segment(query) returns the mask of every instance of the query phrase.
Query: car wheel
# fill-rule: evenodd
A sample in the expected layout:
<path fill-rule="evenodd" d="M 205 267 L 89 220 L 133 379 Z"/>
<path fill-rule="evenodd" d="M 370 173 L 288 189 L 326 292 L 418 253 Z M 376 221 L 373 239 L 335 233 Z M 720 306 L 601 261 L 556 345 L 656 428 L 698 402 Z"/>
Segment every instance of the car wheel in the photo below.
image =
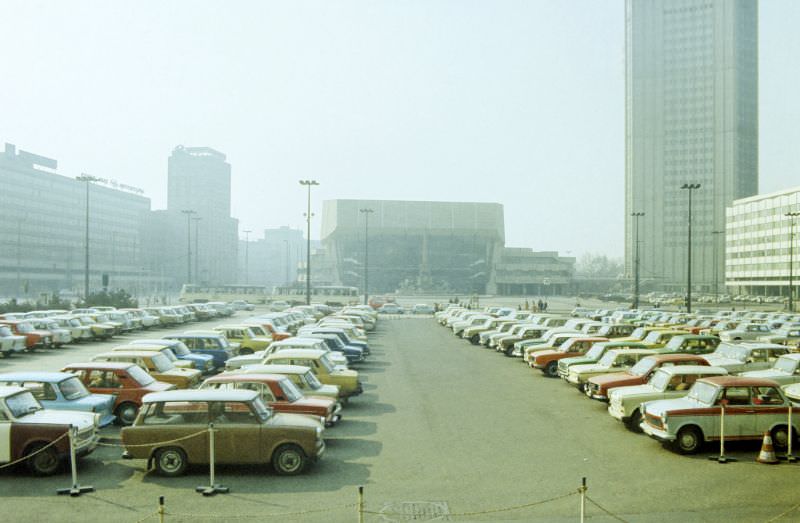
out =
<path fill-rule="evenodd" d="M 155 454 L 155 466 L 158 473 L 163 476 L 170 477 L 174 477 L 182 475 L 186 470 L 188 466 L 188 462 L 186 454 L 183 450 L 177 447 L 165 447 L 157 450 Z"/>
<path fill-rule="evenodd" d="M 514 346 L 512 345 L 508 347 L 504 350 L 504 352 L 505 356 L 510 357 L 512 357 L 514 349 Z"/>
<path fill-rule="evenodd" d="M 128 426 L 132 425 L 135 420 L 138 413 L 139 408 L 136 404 L 129 402 L 125 402 L 120 405 L 117 409 L 115 413 L 117 417 L 117 420 L 120 425 Z"/>
<path fill-rule="evenodd" d="M 631 431 L 637 433 L 641 433 L 642 431 L 640 425 L 642 421 L 641 411 L 637 408 L 631 415 L 631 416 L 626 423 L 626 427 Z"/>
<path fill-rule="evenodd" d="M 788 435 L 788 426 L 781 425 L 773 428 L 770 433 L 774 449 L 780 451 L 784 451 L 788 449 L 788 444 L 789 440 Z M 793 445 L 797 440 L 797 434 L 794 430 L 792 434 L 793 440 Z"/>
<path fill-rule="evenodd" d="M 550 377 L 557 377 L 558 375 L 558 362 L 556 361 L 551 361 L 546 365 L 545 370 L 545 374 Z"/>
<path fill-rule="evenodd" d="M 250 348 L 240 348 L 239 353 L 241 355 L 246 355 L 253 354 L 253 350 Z"/>
<path fill-rule="evenodd" d="M 469 340 L 473 345 L 478 345 L 480 339 L 478 334 L 475 334 L 471 336 Z"/>
<path fill-rule="evenodd" d="M 675 445 L 678 451 L 683 454 L 693 454 L 698 452 L 702 445 L 702 434 L 698 428 L 690 425 L 679 430 L 675 441 Z"/>
<path fill-rule="evenodd" d="M 281 475 L 295 475 L 301 473 L 307 465 L 308 459 L 304 451 L 299 446 L 292 444 L 283 444 L 273 453 L 272 460 L 272 465 L 276 472 Z"/>
<path fill-rule="evenodd" d="M 56 446 L 51 446 L 46 449 L 32 456 L 26 460 L 26 465 L 30 472 L 37 476 L 46 476 L 54 474 L 59 470 L 61 463 Z M 26 454 L 30 454 L 46 446 L 48 443 L 38 443 L 33 445 L 26 450 Z"/>

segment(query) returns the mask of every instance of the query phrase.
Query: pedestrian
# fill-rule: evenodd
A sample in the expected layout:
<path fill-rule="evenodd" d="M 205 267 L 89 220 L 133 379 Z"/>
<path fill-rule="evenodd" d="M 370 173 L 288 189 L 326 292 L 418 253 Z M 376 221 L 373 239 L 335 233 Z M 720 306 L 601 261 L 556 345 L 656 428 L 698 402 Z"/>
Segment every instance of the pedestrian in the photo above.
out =
<path fill-rule="evenodd" d="M 540 312 L 544 312 L 544 302 L 540 299 L 539 298 L 538 305 L 538 309 Z"/>
<path fill-rule="evenodd" d="M 546 300 L 544 303 L 544 311 L 546 312 L 548 308 L 548 304 Z"/>

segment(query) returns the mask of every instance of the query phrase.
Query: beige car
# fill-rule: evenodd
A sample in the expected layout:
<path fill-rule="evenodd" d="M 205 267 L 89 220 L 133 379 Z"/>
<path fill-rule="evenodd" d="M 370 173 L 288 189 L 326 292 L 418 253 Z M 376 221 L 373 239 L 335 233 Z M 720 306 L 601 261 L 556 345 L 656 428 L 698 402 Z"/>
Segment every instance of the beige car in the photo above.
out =
<path fill-rule="evenodd" d="M 178 388 L 189 388 L 199 384 L 201 377 L 201 372 L 194 369 L 181 369 L 174 366 L 167 357 L 159 352 L 136 350 L 128 351 L 112 351 L 95 356 L 92 361 L 126 362 L 136 364 L 148 372 L 157 380 L 175 385 Z"/>
<path fill-rule="evenodd" d="M 209 435 L 206 429 L 213 422 L 215 431 L 215 464 L 260 464 L 271 463 L 277 474 L 290 475 L 301 473 L 309 463 L 320 458 L 324 452 L 323 427 L 319 421 L 304 415 L 276 413 L 260 399 L 257 391 L 240 390 L 193 390 L 160 392 L 146 395 L 134 426 L 122 428 L 122 443 L 126 448 L 124 457 L 148 460 L 148 469 L 152 464 L 162 476 L 181 476 L 190 464 L 207 464 L 209 460 Z"/>
<path fill-rule="evenodd" d="M 140 351 L 155 352 L 159 352 L 165 355 L 175 367 L 185 369 L 194 369 L 194 362 L 187 360 L 180 360 L 175 355 L 168 347 L 156 345 L 136 345 L 122 345 L 111 348 L 113 352 Z"/>
<path fill-rule="evenodd" d="M 290 378 L 295 385 L 302 390 L 305 395 L 325 397 L 336 399 L 340 396 L 340 388 L 336 385 L 327 385 L 320 382 L 309 367 L 294 365 L 271 365 L 256 364 L 243 366 L 235 372 L 242 374 L 257 373 L 265 373 L 285 375 Z"/>
<path fill-rule="evenodd" d="M 358 379 L 358 372 L 353 370 L 346 370 L 338 369 L 333 365 L 325 351 L 309 349 L 287 349 L 271 354 L 264 360 L 264 364 L 272 364 L 295 365 L 309 367 L 322 384 L 338 385 L 340 389 L 340 397 L 345 398 L 361 394 L 363 390 L 362 384 Z"/>

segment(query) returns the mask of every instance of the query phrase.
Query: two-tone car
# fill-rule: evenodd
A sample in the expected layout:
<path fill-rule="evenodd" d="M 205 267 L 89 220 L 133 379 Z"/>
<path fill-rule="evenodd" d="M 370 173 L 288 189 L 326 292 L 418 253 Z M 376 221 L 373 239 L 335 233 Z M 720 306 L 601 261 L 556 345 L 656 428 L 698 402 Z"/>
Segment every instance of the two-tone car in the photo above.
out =
<path fill-rule="evenodd" d="M 632 368 L 640 361 L 644 358 L 654 354 L 654 350 L 650 349 L 642 349 L 623 348 L 608 350 L 598 362 L 570 366 L 567 377 L 567 381 L 581 390 L 584 390 L 587 383 L 593 377 L 609 373 L 626 371 Z"/>
<path fill-rule="evenodd" d="M 249 390 L 180 390 L 148 394 L 143 399 L 143 405 L 133 425 L 122 429 L 121 433 L 126 459 L 147 459 L 147 469 L 154 467 L 159 474 L 170 477 L 184 474 L 190 464 L 209 464 L 209 425 L 213 423 L 215 443 L 215 463 L 256 465 L 271 463 L 277 473 L 283 475 L 299 474 L 323 455 L 325 448 L 323 437 L 324 427 L 317 421 L 303 415 L 276 413 L 260 399 L 258 392 Z"/>
<path fill-rule="evenodd" d="M 321 397 L 330 398 L 336 400 L 341 396 L 339 387 L 335 385 L 324 384 L 320 382 L 310 368 L 305 366 L 272 364 L 268 365 L 258 364 L 260 365 L 247 365 L 242 367 L 235 372 L 240 373 L 262 373 L 283 375 L 289 377 L 292 381 L 305 395 L 313 397 Z"/>
<path fill-rule="evenodd" d="M 751 371 L 738 374 L 743 377 L 758 378 L 763 378 L 772 380 L 783 386 L 789 385 L 800 382 L 800 353 L 783 354 L 776 359 L 772 367 L 768 369 Z"/>
<path fill-rule="evenodd" d="M 93 362 L 101 361 L 131 363 L 138 365 L 159 381 L 169 383 L 180 389 L 192 387 L 200 383 L 201 372 L 195 369 L 179 368 L 175 367 L 167 357 L 159 352 L 139 350 L 129 350 L 125 351 L 113 351 L 97 355 L 92 358 Z"/>
<path fill-rule="evenodd" d="M 722 342 L 714 352 L 703 356 L 710 365 L 725 368 L 730 374 L 751 371 L 771 368 L 776 359 L 785 354 L 789 353 L 790 349 L 783 345 L 753 342 L 732 343 Z"/>

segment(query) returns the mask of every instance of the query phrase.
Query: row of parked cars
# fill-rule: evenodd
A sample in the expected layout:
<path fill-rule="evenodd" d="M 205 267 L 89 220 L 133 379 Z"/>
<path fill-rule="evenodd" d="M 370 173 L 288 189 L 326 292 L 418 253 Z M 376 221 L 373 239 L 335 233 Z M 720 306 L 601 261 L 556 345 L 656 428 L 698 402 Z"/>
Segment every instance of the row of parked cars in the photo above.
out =
<path fill-rule="evenodd" d="M 72 425 L 80 429 L 76 446 L 78 456 L 90 453 L 98 443 L 97 429 L 115 422 L 124 426 L 120 434 L 126 457 L 144 459 L 162 475 L 171 476 L 182 474 L 190 463 L 208 463 L 208 434 L 202 430 L 213 423 L 216 433 L 216 463 L 270 463 L 278 474 L 298 474 L 324 453 L 324 429 L 334 425 L 342 418 L 342 404 L 364 391 L 357 371 L 348 367 L 363 362 L 369 353 L 366 331 L 374 328 L 377 316 L 373 311 L 357 307 L 334 311 L 324 306 L 309 306 L 295 310 L 252 317 L 234 324 L 170 334 L 161 338 L 131 340 L 93 357 L 91 361 L 68 364 L 57 372 L 21 372 L 0 374 L 0 464 L 25 457 L 55 441 Z M 56 473 L 68 451 L 67 441 L 61 440 L 24 461 L 31 471 L 40 475 Z M 248 344 L 261 337 L 268 341 L 263 349 Z M 242 335 L 237 342 L 228 335 Z M 275 329 L 275 338 L 265 327 Z M 304 321 L 293 322 L 296 314 Z"/>
<path fill-rule="evenodd" d="M 509 357 L 518 357 L 531 368 L 540 370 L 546 377 L 559 378 L 591 399 L 608 403 L 608 413 L 635 432 L 643 432 L 683 453 L 696 453 L 706 442 L 720 440 L 720 417 L 725 406 L 725 439 L 760 440 L 765 432 L 770 432 L 776 449 L 786 449 L 789 441 L 789 409 L 800 405 L 800 317 L 791 314 L 724 311 L 713 316 L 625 310 L 599 312 L 575 309 L 573 315 L 543 314 L 495 307 L 479 311 L 451 307 L 435 315 L 437 321 L 474 345 L 492 348 Z M 793 439 L 800 425 L 793 421 Z M 758 331 L 758 336 L 748 338 L 748 333 Z"/>

